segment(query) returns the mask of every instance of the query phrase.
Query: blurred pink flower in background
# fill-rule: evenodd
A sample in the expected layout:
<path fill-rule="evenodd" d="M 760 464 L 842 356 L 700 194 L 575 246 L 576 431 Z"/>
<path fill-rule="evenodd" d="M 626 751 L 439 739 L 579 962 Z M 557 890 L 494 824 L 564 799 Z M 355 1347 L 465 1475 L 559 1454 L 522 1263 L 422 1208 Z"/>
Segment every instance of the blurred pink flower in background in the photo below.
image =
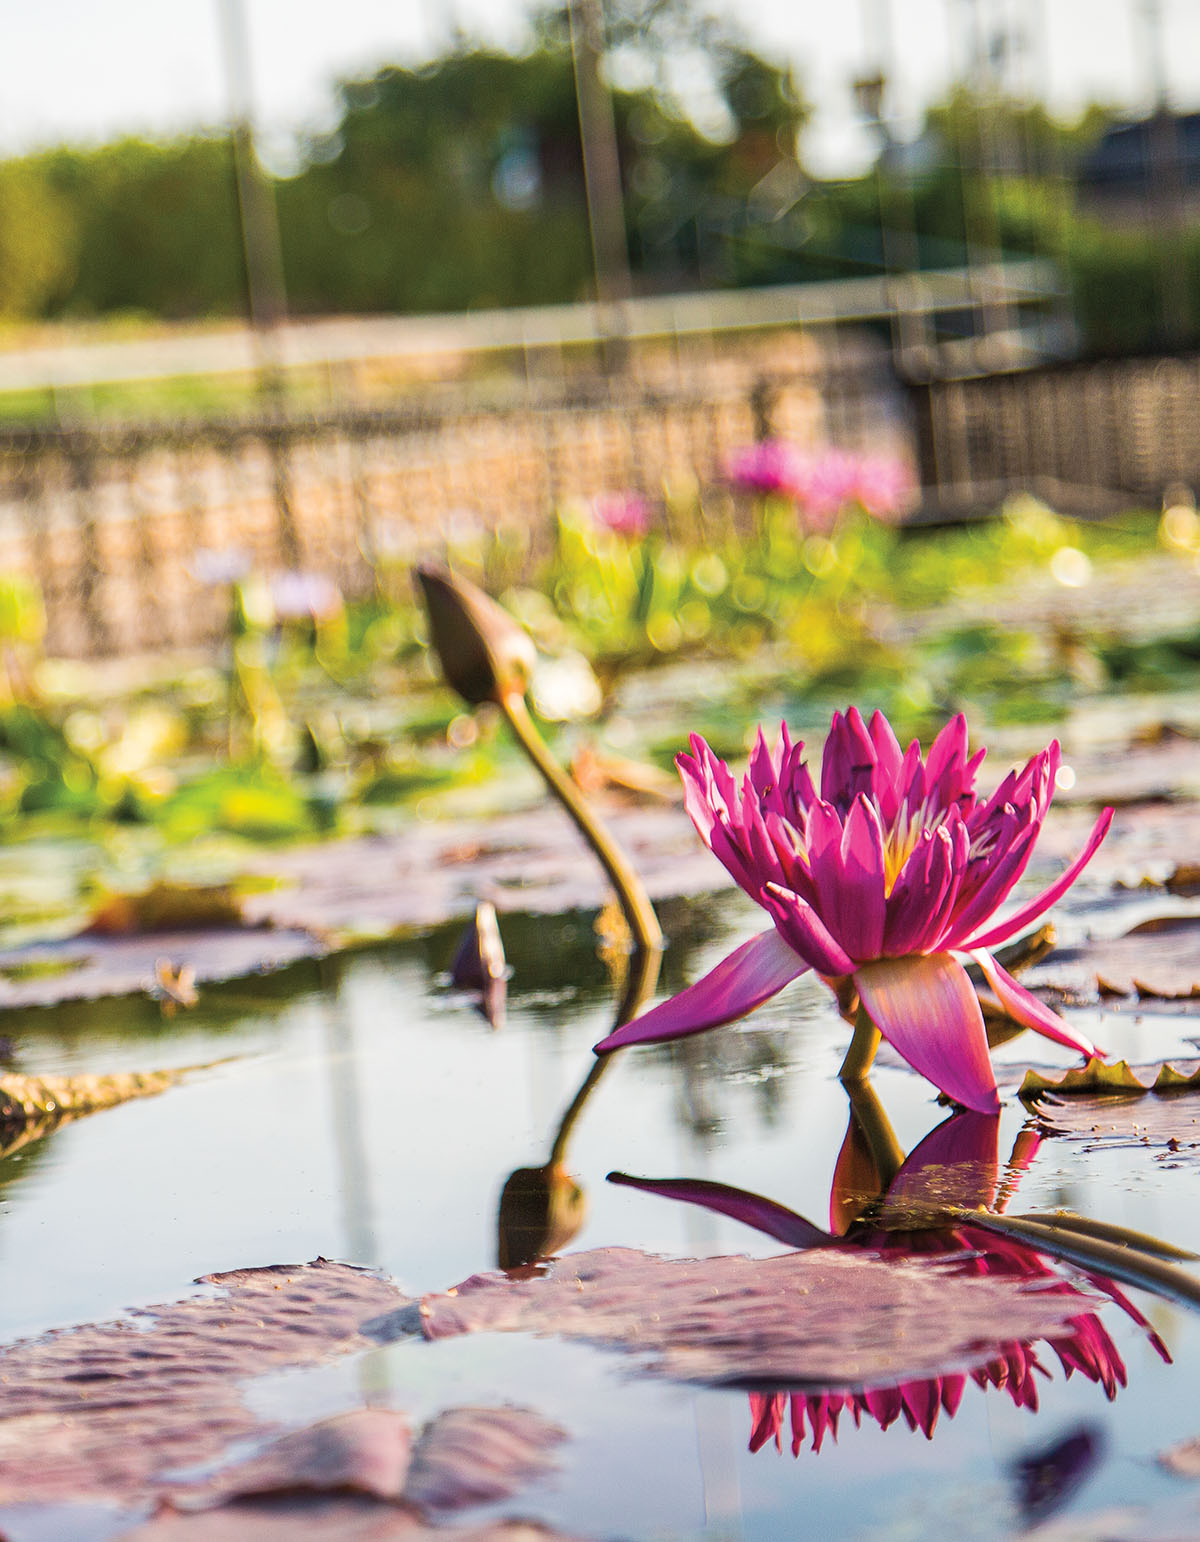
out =
<path fill-rule="evenodd" d="M 782 441 L 764 440 L 734 452 L 725 462 L 724 477 L 736 490 L 757 495 L 779 495 L 795 499 L 800 488 L 805 457 L 795 447 Z"/>
<path fill-rule="evenodd" d="M 828 530 L 842 511 L 855 505 L 879 519 L 897 519 L 912 503 L 916 489 L 910 469 L 902 459 L 887 455 L 870 455 L 829 447 L 807 452 L 780 440 L 766 440 L 736 452 L 726 461 L 724 477 L 736 490 L 758 496 L 778 496 L 794 502 L 808 524 L 816 530 Z"/>
<path fill-rule="evenodd" d="M 915 500 L 917 490 L 911 468 L 898 456 L 861 456 L 858 466 L 856 494 L 858 502 L 868 514 L 881 519 L 894 519 L 906 512 Z"/>
<path fill-rule="evenodd" d="M 603 494 L 591 500 L 590 511 L 594 523 L 616 534 L 632 539 L 643 537 L 650 526 L 651 510 L 648 500 L 636 493 Z"/>

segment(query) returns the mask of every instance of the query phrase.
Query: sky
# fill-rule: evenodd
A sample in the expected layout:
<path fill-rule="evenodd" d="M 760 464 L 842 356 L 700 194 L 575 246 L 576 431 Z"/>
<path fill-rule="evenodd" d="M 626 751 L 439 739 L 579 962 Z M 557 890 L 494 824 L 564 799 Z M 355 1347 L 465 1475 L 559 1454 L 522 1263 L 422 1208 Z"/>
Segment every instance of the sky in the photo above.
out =
<path fill-rule="evenodd" d="M 891 14 L 895 120 L 902 132 L 916 127 L 922 107 L 962 73 L 973 14 L 987 35 L 1013 28 L 1027 39 L 1011 56 L 1007 76 L 1071 114 L 1095 98 L 1138 112 L 1151 104 L 1155 75 L 1144 17 L 1153 0 L 750 0 L 707 0 L 711 10 L 737 16 L 751 44 L 793 63 L 817 112 L 801 151 L 818 175 L 850 174 L 864 165 L 872 144 L 854 114 L 849 82 L 878 64 L 879 16 Z M 122 132 L 162 135 L 227 120 L 229 97 L 222 64 L 218 0 L 0 0 L 4 37 L 0 58 L 0 154 L 56 142 L 100 141 Z M 249 33 L 255 109 L 267 159 L 284 172 L 296 130 L 333 125 L 333 80 L 367 72 L 386 62 L 412 63 L 435 54 L 456 27 L 490 41 L 518 47 L 523 34 L 523 0 L 247 0 L 231 0 L 242 5 Z M 1200 3 L 1196 0 L 1156 0 L 1161 20 L 1162 66 L 1171 102 L 1181 108 L 1200 107 Z"/>

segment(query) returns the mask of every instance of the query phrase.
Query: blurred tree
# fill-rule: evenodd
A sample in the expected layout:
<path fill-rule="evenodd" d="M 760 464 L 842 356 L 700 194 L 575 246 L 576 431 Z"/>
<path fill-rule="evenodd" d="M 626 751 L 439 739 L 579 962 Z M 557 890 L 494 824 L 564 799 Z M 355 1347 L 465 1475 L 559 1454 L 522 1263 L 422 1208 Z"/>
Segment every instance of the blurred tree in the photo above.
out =
<path fill-rule="evenodd" d="M 194 136 L 157 144 L 130 137 L 96 149 L 55 149 L 22 162 L 46 181 L 71 228 L 65 245 L 77 253 L 73 272 L 43 308 L 51 313 L 91 314 L 135 309 L 170 318 L 244 311 L 244 276 L 230 144 L 227 138 Z"/>
<path fill-rule="evenodd" d="M 70 283 L 77 259 L 76 234 L 69 211 L 36 164 L 18 160 L 0 164 L 0 317 L 20 318 L 39 315 Z"/>

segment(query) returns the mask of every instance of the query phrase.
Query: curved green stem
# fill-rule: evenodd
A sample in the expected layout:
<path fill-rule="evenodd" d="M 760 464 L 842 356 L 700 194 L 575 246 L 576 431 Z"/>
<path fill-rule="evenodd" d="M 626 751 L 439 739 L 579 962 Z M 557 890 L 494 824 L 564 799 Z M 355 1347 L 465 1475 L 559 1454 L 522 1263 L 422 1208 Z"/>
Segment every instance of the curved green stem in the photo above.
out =
<path fill-rule="evenodd" d="M 840 1079 L 846 1084 L 861 1083 L 871 1068 L 881 1040 L 881 1035 L 861 1003 L 855 1021 L 853 1036 L 839 1072 Z"/>
<path fill-rule="evenodd" d="M 606 827 L 593 811 L 575 784 L 554 759 L 534 724 L 523 696 L 513 690 L 499 695 L 498 704 L 516 737 L 590 846 L 613 885 L 635 942 L 639 948 L 655 952 L 662 949 L 663 937 L 656 916 L 641 879 Z"/>

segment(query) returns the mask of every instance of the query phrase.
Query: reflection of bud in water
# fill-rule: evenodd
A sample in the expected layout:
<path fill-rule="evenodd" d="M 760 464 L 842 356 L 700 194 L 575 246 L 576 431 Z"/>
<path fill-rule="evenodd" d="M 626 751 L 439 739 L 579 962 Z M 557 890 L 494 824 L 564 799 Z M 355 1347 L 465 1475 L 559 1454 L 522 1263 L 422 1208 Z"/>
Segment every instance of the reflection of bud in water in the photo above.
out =
<path fill-rule="evenodd" d="M 430 567 L 420 567 L 416 572 L 429 615 L 432 642 L 448 684 L 472 706 L 525 692 L 536 660 L 532 640 L 496 603 L 475 586 L 453 574 Z"/>
<path fill-rule="evenodd" d="M 1023 1455 L 1012 1463 L 1010 1470 L 1016 1486 L 1018 1502 L 1023 1519 L 1030 1524 L 1044 1519 L 1065 1503 L 1095 1467 L 1105 1451 L 1103 1430 L 1082 1425 L 1063 1437 Z"/>
<path fill-rule="evenodd" d="M 456 988 L 477 993 L 479 1009 L 493 1027 L 502 1027 L 506 998 L 506 962 L 495 909 L 489 901 L 482 901 L 477 906 L 474 916 L 462 935 L 450 967 L 450 980 Z"/>
<path fill-rule="evenodd" d="M 502 1270 L 521 1268 L 557 1254 L 578 1234 L 586 1215 L 585 1193 L 560 1163 L 539 1168 L 517 1169 L 507 1180 L 501 1194 L 498 1223 L 498 1263 Z"/>

